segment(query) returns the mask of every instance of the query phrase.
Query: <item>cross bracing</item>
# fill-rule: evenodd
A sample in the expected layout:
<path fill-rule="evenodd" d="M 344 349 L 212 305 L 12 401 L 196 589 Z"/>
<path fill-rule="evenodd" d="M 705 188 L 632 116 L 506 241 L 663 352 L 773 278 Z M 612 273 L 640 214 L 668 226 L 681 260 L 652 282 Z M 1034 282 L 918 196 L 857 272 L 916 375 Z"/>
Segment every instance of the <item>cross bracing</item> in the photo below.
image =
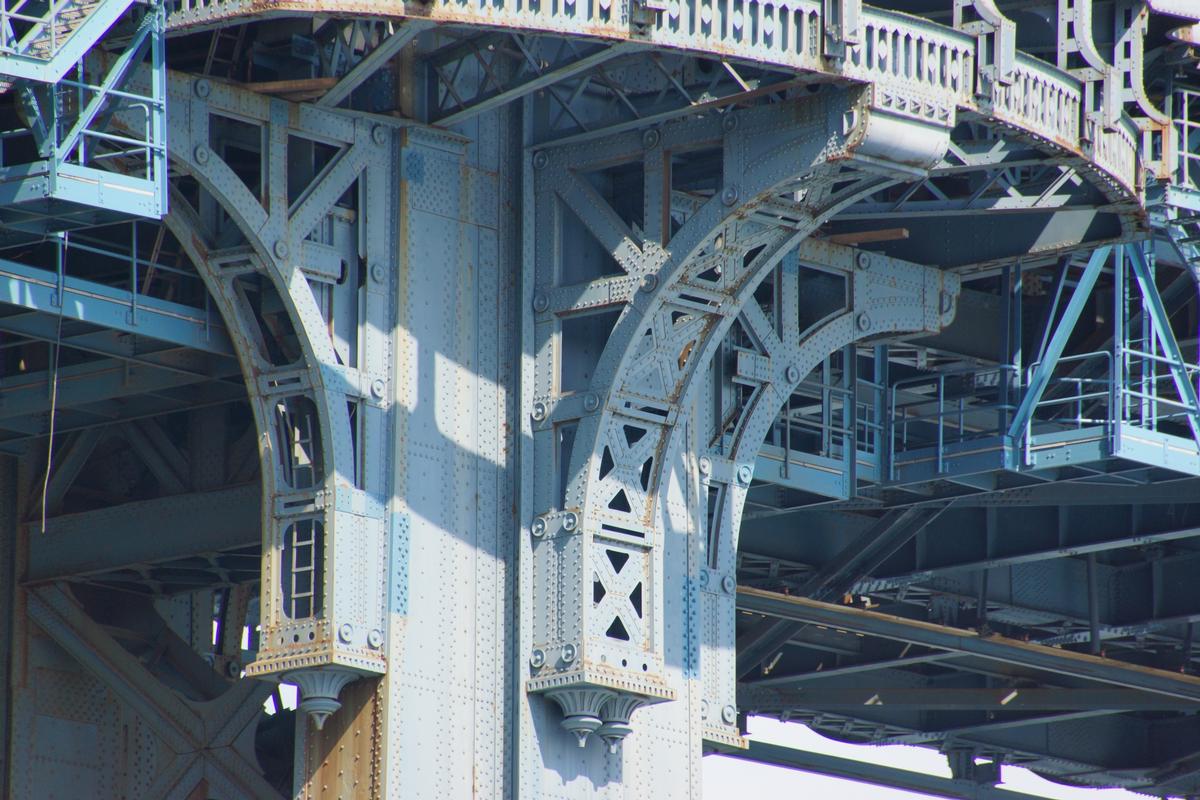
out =
<path fill-rule="evenodd" d="M 0 8 L 3 138 L 0 226 L 0 565 L 6 573 L 1 758 L 7 795 L 39 797 L 88 781 L 115 797 L 698 796 L 701 754 L 744 747 L 742 715 L 768 713 L 853 742 L 913 743 L 946 752 L 955 779 L 921 786 L 951 796 L 984 796 L 1008 763 L 1066 782 L 1182 797 L 1200 792 L 1194 701 L 1194 480 L 1200 471 L 1196 304 L 1196 75 L 1187 19 L 1164 3 L 792 3 L 377 4 L 369 9 L 332 2 L 102 3 Z M 749 757 L 904 786 L 913 780 L 753 746 Z M 300 712 L 285 711 L 273 681 L 299 686 Z"/>

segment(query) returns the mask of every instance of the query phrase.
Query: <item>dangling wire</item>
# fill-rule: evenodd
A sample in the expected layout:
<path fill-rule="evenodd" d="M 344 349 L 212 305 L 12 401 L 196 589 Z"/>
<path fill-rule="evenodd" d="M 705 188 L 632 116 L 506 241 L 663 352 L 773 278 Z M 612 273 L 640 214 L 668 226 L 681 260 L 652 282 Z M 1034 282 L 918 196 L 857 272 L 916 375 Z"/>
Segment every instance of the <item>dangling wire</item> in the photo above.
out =
<path fill-rule="evenodd" d="M 56 251 L 56 267 L 58 287 L 57 296 L 59 312 L 53 349 L 51 372 L 49 425 L 46 465 L 43 481 L 41 501 L 41 533 L 45 534 L 47 513 L 47 495 L 52 466 L 57 404 L 57 394 L 65 296 L 65 253 L 67 234 L 63 233 L 58 236 Z"/>

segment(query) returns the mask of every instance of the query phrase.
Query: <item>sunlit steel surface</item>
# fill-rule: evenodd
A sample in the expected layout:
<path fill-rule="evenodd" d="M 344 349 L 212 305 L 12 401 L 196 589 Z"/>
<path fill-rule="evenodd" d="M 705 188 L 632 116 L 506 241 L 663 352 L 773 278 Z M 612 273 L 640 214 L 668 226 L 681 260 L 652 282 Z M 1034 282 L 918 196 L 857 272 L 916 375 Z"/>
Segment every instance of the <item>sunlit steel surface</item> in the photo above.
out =
<path fill-rule="evenodd" d="M 700 797 L 702 755 L 717 751 L 955 796 L 992 796 L 1003 765 L 1022 764 L 1056 781 L 1183 797 L 1200 793 L 1200 683 L 1193 675 L 1199 483 L 1200 83 L 1190 9 L 1170 2 L 857 1 L 593 0 L 402 3 L 74 1 L 0 10 L 0 569 L 4 594 L 0 761 L 5 797 L 73 796 L 84 785 L 107 797 Z M 743 720 L 753 712 L 795 721 L 845 741 L 920 744 L 946 753 L 954 779 L 929 781 L 748 744 Z M 298 688 L 299 709 L 285 709 L 281 682 Z"/>

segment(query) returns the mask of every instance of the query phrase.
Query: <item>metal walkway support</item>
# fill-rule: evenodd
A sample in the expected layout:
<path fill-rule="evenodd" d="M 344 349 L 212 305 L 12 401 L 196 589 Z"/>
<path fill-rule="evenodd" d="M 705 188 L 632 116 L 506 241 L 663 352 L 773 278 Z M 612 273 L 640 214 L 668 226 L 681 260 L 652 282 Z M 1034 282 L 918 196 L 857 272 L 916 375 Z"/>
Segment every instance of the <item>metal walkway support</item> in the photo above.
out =
<path fill-rule="evenodd" d="M 6 689 L 0 695 L 5 797 L 37 799 L 84 784 L 110 796 L 185 798 L 486 797 L 697 800 L 704 754 L 723 750 L 790 764 L 798 757 L 747 741 L 743 715 L 763 712 L 853 741 L 921 744 L 945 752 L 958 779 L 922 787 L 987 797 L 1001 764 L 1021 764 L 1058 779 L 1184 795 L 1200 793 L 1196 652 L 1200 445 L 1195 293 L 1192 52 L 1166 37 L 1159 0 L 1058 4 L 1043 24 L 1011 0 L 949 0 L 942 13 L 856 0 L 745 0 L 373 3 L 368 17 L 354 0 L 28 1 L 0 8 L 0 227 L 0 561 Z M 822 768 L 886 783 L 920 780 L 826 763 Z M 279 682 L 299 688 L 299 709 L 285 709 Z"/>
<path fill-rule="evenodd" d="M 13 100 L 21 126 L 0 132 L 0 219 L 8 244 L 37 239 L 47 233 L 99 225 L 135 216 L 158 218 L 165 212 L 167 196 L 165 6 L 159 2 L 129 11 L 132 4 L 123 0 L 99 0 L 95 2 L 50 2 L 44 17 L 33 18 L 17 9 L 0 9 L 0 74 L 13 78 L 4 85 Z M 97 46 L 107 31 L 123 16 L 130 28 L 123 50 L 114 57 Z M 141 83 L 133 77 L 146 60 L 147 78 Z M 22 2 L 22 10 L 35 7 Z"/>

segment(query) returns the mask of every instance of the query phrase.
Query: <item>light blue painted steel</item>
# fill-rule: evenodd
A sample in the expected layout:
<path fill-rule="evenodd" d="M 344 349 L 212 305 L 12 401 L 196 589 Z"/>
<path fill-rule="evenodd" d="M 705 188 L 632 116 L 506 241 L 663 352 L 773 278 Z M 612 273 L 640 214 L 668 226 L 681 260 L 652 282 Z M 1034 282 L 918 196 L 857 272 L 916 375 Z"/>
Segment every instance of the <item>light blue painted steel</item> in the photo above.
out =
<path fill-rule="evenodd" d="M 1040 357 L 1040 362 L 1024 388 L 1024 393 L 1007 431 L 1008 436 L 1014 443 L 1021 440 L 1037 406 L 1066 347 L 1067 342 L 1111 251 L 1111 246 L 1102 246 L 1093 251 L 1049 342 Z"/>
<path fill-rule="evenodd" d="M 1129 256 L 1131 265 L 1140 290 L 1143 306 L 1152 323 L 1155 337 L 1162 348 L 1177 391 L 1181 400 L 1194 439 L 1200 443 L 1200 404 L 1192 377 L 1188 374 L 1187 365 L 1173 331 L 1170 318 L 1164 306 L 1145 254 L 1141 245 L 1126 245 L 1125 249 Z"/>
<path fill-rule="evenodd" d="M 72 69 L 134 3 L 130 0 L 55 0 L 46 4 L 44 13 L 38 17 L 21 10 L 30 4 L 4 0 L 0 12 L 0 75 L 46 83 L 57 83 Z M 13 20 L 31 26 L 19 39 L 14 37 L 12 24 Z M 60 42 L 59 29 L 64 27 L 70 29 Z M 82 13 L 82 22 L 76 16 Z"/>
<path fill-rule="evenodd" d="M 58 76 L 41 108 L 35 108 L 42 131 L 39 147 L 42 160 L 26 163 L 0 163 L 0 205 L 12 207 L 6 225 L 31 232 L 57 231 L 135 216 L 157 218 L 166 212 L 167 184 L 165 125 L 165 10 L 161 3 L 150 4 L 125 50 L 108 64 L 106 54 L 81 52 L 68 66 L 78 66 L 76 77 Z M 150 50 L 149 75 L 145 92 L 132 91 L 131 71 Z M 86 58 L 104 75 L 98 84 L 85 81 L 82 60 Z M 125 10 L 119 0 L 102 0 L 92 16 L 115 9 Z M 82 106 L 75 117 L 63 117 L 67 96 Z M 118 155 L 125 162 L 118 170 L 109 168 Z M 68 41 L 84 43 L 78 32 Z M 16 214 L 23 216 L 20 222 L 13 221 Z"/>
<path fill-rule="evenodd" d="M 213 310 L 199 309 L 121 289 L 0 259 L 0 303 L 58 316 L 207 352 L 231 356 L 233 350 L 222 320 Z"/>

